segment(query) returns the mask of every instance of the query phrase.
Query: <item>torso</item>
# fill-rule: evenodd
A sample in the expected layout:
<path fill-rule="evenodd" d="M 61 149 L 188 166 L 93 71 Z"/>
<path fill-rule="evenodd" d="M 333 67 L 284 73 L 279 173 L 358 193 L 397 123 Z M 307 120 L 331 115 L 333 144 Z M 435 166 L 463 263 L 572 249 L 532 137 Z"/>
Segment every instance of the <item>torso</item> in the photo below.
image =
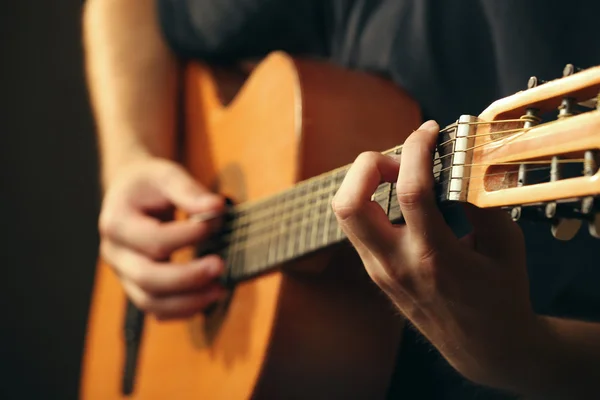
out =
<path fill-rule="evenodd" d="M 181 8 L 169 16 L 163 7 L 163 26 L 173 48 L 185 57 L 232 59 L 238 55 L 258 57 L 275 48 L 327 58 L 348 67 L 385 75 L 404 88 L 420 103 L 427 117 L 436 119 L 442 124 L 453 122 L 462 114 L 477 114 L 494 100 L 524 89 L 530 76 L 535 75 L 547 80 L 559 77 L 565 64 L 572 63 L 581 67 L 600 65 L 600 41 L 591 39 L 598 36 L 596 19 L 600 9 L 600 2 L 586 1 L 567 6 L 559 0 L 471 0 L 455 1 L 427 0 L 372 0 L 290 1 L 285 4 L 295 11 L 287 16 L 284 11 L 267 9 L 268 2 L 261 0 L 218 0 L 221 6 L 212 12 L 199 13 L 192 10 L 209 10 L 215 0 L 183 2 L 191 11 Z M 569 243 L 555 241 L 547 226 L 522 224 L 526 235 L 533 307 L 540 313 L 600 320 L 600 295 L 597 289 L 600 273 L 596 260 L 600 253 L 598 243 L 583 232 Z M 443 371 L 446 380 L 464 388 L 440 357 L 429 354 L 430 346 L 420 344 L 400 356 L 431 361 L 422 371 Z M 277 20 L 274 30 L 287 27 L 289 31 L 268 32 L 264 25 Z M 263 26 L 254 38 L 244 30 L 249 26 Z M 194 29 L 183 29 L 182 19 Z M 245 14 L 243 10 L 257 8 Z M 413 376 L 422 370 L 415 368 Z"/>

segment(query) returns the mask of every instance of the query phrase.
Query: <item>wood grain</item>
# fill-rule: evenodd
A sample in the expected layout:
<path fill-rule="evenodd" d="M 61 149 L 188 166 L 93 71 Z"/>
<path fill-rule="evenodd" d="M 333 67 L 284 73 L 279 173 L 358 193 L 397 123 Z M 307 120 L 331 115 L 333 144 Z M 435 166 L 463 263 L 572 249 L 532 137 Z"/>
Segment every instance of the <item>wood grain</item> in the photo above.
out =
<path fill-rule="evenodd" d="M 143 341 L 135 399 L 153 399 L 340 398 L 385 398 L 400 339 L 403 322 L 388 301 L 369 279 L 350 246 L 339 246 L 291 265 L 279 272 L 243 284 L 235 289 L 229 309 L 212 337 L 203 336 L 203 318 L 161 324 L 149 317 Z M 200 182 L 238 202 L 251 201 L 287 188 L 297 181 L 351 162 L 363 150 L 385 150 L 402 142 L 420 123 L 419 110 L 406 94 L 382 79 L 310 61 L 293 59 L 282 53 L 274 53 L 256 68 L 234 98 L 224 107 L 219 85 L 211 69 L 201 65 L 191 65 L 187 73 L 185 152 L 183 162 Z M 119 399 L 123 351 L 121 333 L 125 298 L 118 282 L 108 267 L 100 262 L 97 275 L 84 358 L 81 395 L 83 399 Z M 189 249 L 176 255 L 181 260 L 191 256 Z M 303 273 L 303 265 L 315 267 L 312 273 Z"/>

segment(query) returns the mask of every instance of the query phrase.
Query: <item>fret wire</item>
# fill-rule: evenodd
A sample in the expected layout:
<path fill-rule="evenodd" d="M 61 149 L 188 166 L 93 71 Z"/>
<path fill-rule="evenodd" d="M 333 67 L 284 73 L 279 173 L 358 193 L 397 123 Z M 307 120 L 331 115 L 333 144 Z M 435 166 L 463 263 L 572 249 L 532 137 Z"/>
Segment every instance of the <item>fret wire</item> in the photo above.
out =
<path fill-rule="evenodd" d="M 276 257 L 275 262 L 268 260 L 260 263 L 252 262 L 251 265 L 252 268 L 246 267 L 239 261 L 244 261 L 244 255 L 254 250 L 255 246 L 259 246 L 271 237 L 280 238 L 284 234 L 290 232 L 294 228 L 289 228 L 281 223 L 282 230 L 277 234 L 261 238 L 257 241 L 252 237 L 241 237 L 236 234 L 233 250 L 233 258 L 235 261 L 231 263 L 233 267 L 232 276 L 237 277 L 258 272 L 264 267 L 288 260 L 296 256 L 296 254 Z M 310 247 L 311 251 L 346 238 L 336 221 L 330 225 L 339 232 L 334 240 L 323 241 L 325 243 L 316 243 Z M 328 212 L 326 208 L 323 212 L 322 208 L 315 207 L 314 210 L 318 210 L 317 214 L 307 222 L 314 226 L 314 222 L 322 218 L 322 214 Z M 278 210 L 281 210 L 281 204 L 285 203 L 285 200 L 279 202 Z M 382 185 L 377 192 L 381 193 Z"/>
<path fill-rule="evenodd" d="M 311 226 L 311 232 L 309 244 L 309 249 L 311 249 L 315 248 L 318 234 L 318 231 L 317 226 L 313 223 L 318 219 L 316 219 L 312 221 L 311 222 L 313 226 Z M 315 201 L 314 208 L 316 212 L 318 216 L 320 212 L 319 205 L 320 207 L 320 201 L 319 197 L 316 197 Z M 316 183 L 317 187 L 317 192 L 321 191 L 320 190 L 320 186 L 321 180 Z"/>
<path fill-rule="evenodd" d="M 274 226 L 284 225 L 291 221 L 293 216 L 298 214 L 296 213 L 288 213 L 282 212 L 282 204 L 286 202 L 279 202 L 274 213 L 274 215 L 271 220 L 267 221 L 261 225 L 261 229 L 257 229 L 251 232 L 253 236 L 260 236 L 264 234 L 271 234 L 273 229 L 278 229 Z M 387 186 L 387 184 L 381 184 L 374 194 L 374 201 L 381 201 L 387 199 L 387 194 L 384 190 Z M 308 223 L 313 224 L 317 219 L 322 217 L 322 212 L 318 211 L 314 217 L 311 213 Z M 328 199 L 329 206 L 335 193 L 332 192 Z M 306 208 L 310 211 L 310 208 L 318 208 L 314 203 L 313 205 Z M 315 232 L 311 234 L 312 237 L 319 234 Z M 227 240 L 228 236 L 224 234 L 223 239 Z M 319 204 L 319 207 L 323 207 L 322 200 Z M 240 226 L 236 228 L 240 231 Z M 311 243 L 315 241 L 311 239 Z M 310 243 L 309 247 L 313 245 Z"/>
<path fill-rule="evenodd" d="M 284 218 L 277 218 L 276 220 L 278 228 L 278 236 L 279 236 L 277 248 L 277 254 L 276 258 L 279 263 L 283 258 L 284 258 L 287 232 L 287 227 L 284 222 Z M 291 192 L 288 191 L 282 198 L 282 203 L 281 201 L 282 206 L 280 211 L 283 217 L 287 216 L 286 215 L 285 210 L 287 199 Z"/>
<path fill-rule="evenodd" d="M 316 221 L 323 216 L 324 213 L 331 209 L 330 205 L 333 196 L 328 196 L 328 204 L 324 204 L 321 202 L 320 206 L 322 208 L 318 210 L 314 206 L 316 214 L 311 216 L 308 220 L 304 219 L 304 222 L 298 223 L 294 223 L 293 220 L 290 220 L 290 214 L 286 214 L 286 215 L 275 218 L 267 224 L 262 226 L 268 229 L 257 231 L 251 232 L 253 237 L 261 236 L 266 233 L 271 234 L 275 226 L 285 226 L 287 225 L 292 226 L 297 225 L 312 224 Z M 375 201 L 380 201 L 385 200 L 387 196 L 382 192 L 383 184 L 375 193 Z M 328 207 L 324 210 L 321 210 L 324 205 Z M 319 234 L 315 232 L 310 235 L 314 236 Z M 227 240 L 227 236 L 223 236 L 224 240 Z M 381 196 L 383 193 L 385 196 Z"/>
<path fill-rule="evenodd" d="M 289 202 L 288 200 L 285 205 L 286 209 L 297 210 L 299 209 L 298 205 L 304 205 L 304 207 L 309 207 L 308 203 L 311 198 L 317 198 L 325 193 L 329 193 L 333 191 L 337 191 L 339 188 L 339 184 L 338 187 L 332 189 L 330 188 L 322 188 L 321 190 L 313 191 L 308 190 L 307 193 L 301 196 L 295 196 L 293 201 Z M 265 208 L 262 213 L 260 212 L 243 212 L 242 215 L 248 215 L 255 219 L 262 219 L 267 218 L 269 214 L 273 212 L 270 208 Z M 295 194 L 291 191 L 286 191 L 286 195 Z M 315 182 L 312 184 L 317 184 L 321 182 L 320 180 Z M 246 224 L 250 221 L 245 221 Z"/>
<path fill-rule="evenodd" d="M 329 202 L 332 197 L 332 182 L 337 182 L 336 174 L 340 171 L 347 170 L 349 166 L 346 166 L 303 182 L 288 192 L 272 197 L 280 199 L 276 203 L 278 207 L 265 207 L 266 201 L 271 199 L 264 199 L 251 204 L 245 203 L 242 207 L 238 206 L 234 213 L 238 214 L 239 221 L 232 224 L 232 233 L 230 237 L 230 243 L 225 253 L 231 254 L 232 264 L 236 267 L 236 260 L 245 261 L 246 256 L 236 257 L 236 254 L 253 246 L 263 246 L 266 240 L 269 245 L 273 237 L 272 223 L 264 222 L 264 216 L 280 216 L 278 223 L 280 232 L 289 234 L 306 224 L 315 226 L 313 221 L 317 220 L 317 226 L 324 213 L 326 227 L 323 227 L 322 244 L 326 245 L 329 240 L 329 232 L 331 227 L 337 231 L 336 238 L 340 240 L 344 236 L 338 224 L 327 219 L 333 215 L 331 207 L 321 208 L 323 201 L 323 194 Z M 298 203 L 309 204 L 316 197 L 316 208 L 303 207 L 298 221 L 293 218 L 299 214 L 294 213 L 294 206 Z M 397 200 L 397 193 L 391 191 L 392 185 L 387 185 L 387 201 L 384 208 L 388 213 L 391 209 L 390 201 L 394 196 Z M 298 189 L 299 185 L 309 185 L 314 182 L 319 190 L 315 191 Z M 252 271 L 265 263 L 254 257 L 250 262 Z M 257 232 L 257 227 L 267 229 L 267 236 L 262 235 L 254 236 Z M 292 245 L 285 256 L 292 257 L 297 253 Z M 401 151 L 402 145 L 382 153 L 387 154 Z M 502 123 L 507 121 L 493 121 L 487 122 L 468 123 L 471 124 L 481 124 Z M 440 132 L 456 128 L 458 122 L 439 131 Z M 322 245 L 318 239 L 316 244 L 312 239 L 310 247 Z M 293 192 L 292 201 L 287 201 L 288 195 Z M 286 219 L 290 219 L 289 226 L 284 225 Z M 330 185 L 322 189 L 323 182 Z M 374 195 L 374 201 L 379 201 L 376 196 L 379 190 Z M 395 209 L 397 201 L 391 203 Z M 340 185 L 333 185 L 337 191 Z M 305 219 L 308 210 L 309 220 Z M 509 139 L 505 137 L 494 141 Z M 257 213 L 263 207 L 262 214 Z M 311 230 L 311 239 L 315 235 Z M 436 162 L 435 167 L 440 161 L 440 157 Z M 313 215 L 314 208 L 318 212 Z M 269 250 L 273 246 L 266 245 Z M 293 212 L 286 212 L 291 208 Z M 503 131 L 495 132 L 497 135 Z M 269 264 L 269 256 L 266 263 Z M 274 209 L 275 213 L 270 211 Z"/>
<path fill-rule="evenodd" d="M 296 237 L 295 233 L 293 230 L 288 234 L 287 239 L 286 250 L 285 255 L 286 253 L 286 258 L 290 258 L 293 256 Z M 290 221 L 291 226 L 295 226 L 295 219 L 298 215 L 298 213 L 294 213 L 294 214 L 290 216 Z M 294 196 L 298 194 L 299 192 L 297 191 L 291 192 Z M 293 203 L 296 197 L 293 197 L 292 201 Z"/>
<path fill-rule="evenodd" d="M 330 191 L 334 191 L 334 195 L 328 196 L 328 202 L 327 200 L 328 207 L 326 207 L 326 213 L 324 226 L 323 233 L 323 243 L 327 243 L 329 239 L 329 227 L 331 223 L 330 220 L 334 215 L 331 205 L 331 203 L 335 194 L 335 191 L 339 188 L 336 184 L 335 179 L 331 179 L 329 183 L 329 187 Z"/>
<path fill-rule="evenodd" d="M 324 210 L 318 209 L 316 207 L 313 209 L 317 210 L 317 213 L 313 215 L 310 219 L 302 221 L 300 223 L 285 225 L 287 224 L 276 224 L 281 229 L 276 233 L 274 233 L 273 230 L 267 232 L 268 236 L 249 236 L 240 237 L 236 234 L 236 241 L 235 246 L 238 247 L 240 242 L 246 245 L 265 240 L 270 236 L 279 237 L 283 234 L 288 234 L 291 230 L 296 230 L 302 225 L 310 225 L 315 226 L 315 222 L 322 220 L 323 215 L 329 212 L 330 207 Z M 309 246 L 309 249 L 318 246 L 319 243 L 314 243 Z M 382 193 L 380 188 L 377 193 Z"/>
<path fill-rule="evenodd" d="M 267 256 L 268 263 L 274 263 L 276 260 L 276 255 L 277 243 L 279 239 L 280 238 L 276 235 L 270 235 L 271 237 L 269 239 L 268 258 Z M 281 197 L 278 197 L 275 201 L 273 207 L 273 213 L 275 216 L 280 205 Z"/>
<path fill-rule="evenodd" d="M 304 208 L 301 213 L 300 211 L 299 222 L 300 226 L 298 234 L 296 235 L 297 241 L 295 241 L 295 251 L 297 254 L 301 254 L 303 252 L 304 248 L 304 243 L 303 243 L 305 235 L 305 230 L 303 226 L 302 228 L 302 223 L 306 218 L 307 212 Z M 305 187 L 304 190 L 308 191 L 308 187 Z"/>
<path fill-rule="evenodd" d="M 490 125 L 511 122 L 526 122 L 526 120 L 520 119 L 510 119 L 506 120 L 488 121 L 464 122 L 456 122 L 447 126 L 444 128 L 440 129 L 439 133 L 443 133 L 454 129 L 459 125 Z M 252 209 L 260 204 L 273 198 L 280 194 L 271 196 L 261 199 L 252 201 L 236 206 L 237 211 L 243 211 Z M 299 185 L 308 183 L 314 180 L 321 179 L 329 175 L 335 174 L 338 170 L 350 168 L 351 164 L 349 164 L 305 180 L 299 183 Z M 400 145 L 389 149 L 380 153 L 384 155 L 389 155 L 397 152 L 402 149 L 403 145 Z M 500 134 L 506 131 L 498 131 L 494 134 Z M 293 188 L 287 190 L 293 190 Z"/>

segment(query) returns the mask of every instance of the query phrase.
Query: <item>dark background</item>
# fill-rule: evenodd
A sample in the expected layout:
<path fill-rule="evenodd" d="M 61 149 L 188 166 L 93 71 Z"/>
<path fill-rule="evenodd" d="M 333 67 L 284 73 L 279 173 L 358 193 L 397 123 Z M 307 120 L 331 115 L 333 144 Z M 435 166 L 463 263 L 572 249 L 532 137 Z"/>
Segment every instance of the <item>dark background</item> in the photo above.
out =
<path fill-rule="evenodd" d="M 79 374 L 87 312 L 90 300 L 97 248 L 96 218 L 99 205 L 95 136 L 85 87 L 81 38 L 81 0 L 0 1 L 0 175 L 1 252 L 0 271 L 0 399 L 73 399 L 77 397 Z"/>

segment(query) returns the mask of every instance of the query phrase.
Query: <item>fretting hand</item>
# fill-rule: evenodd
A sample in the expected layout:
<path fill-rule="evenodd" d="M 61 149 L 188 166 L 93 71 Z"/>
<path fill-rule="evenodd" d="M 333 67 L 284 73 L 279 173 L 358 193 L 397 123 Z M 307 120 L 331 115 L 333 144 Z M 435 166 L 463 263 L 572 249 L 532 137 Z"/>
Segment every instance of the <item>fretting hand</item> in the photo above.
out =
<path fill-rule="evenodd" d="M 435 201 L 432 156 L 439 129 L 435 122 L 428 122 L 410 136 L 403 147 L 401 162 L 377 153 L 363 153 L 353 164 L 333 201 L 333 208 L 341 227 L 357 250 L 371 278 L 391 299 L 399 309 L 431 342 L 455 368 L 467 377 L 479 383 L 502 386 L 507 375 L 522 372 L 527 365 L 524 354 L 537 324 L 529 299 L 524 242 L 520 229 L 503 211 L 484 210 L 465 205 L 465 211 L 474 230 L 468 236 L 458 239 L 447 224 Z M 380 206 L 371 200 L 371 196 L 380 183 L 397 181 L 398 200 L 405 219 L 405 225 L 393 226 Z"/>
<path fill-rule="evenodd" d="M 128 295 L 136 306 L 160 319 L 182 318 L 190 316 L 202 310 L 224 294 L 224 290 L 214 281 L 224 269 L 222 260 L 216 256 L 209 256 L 182 264 L 176 264 L 169 261 L 170 255 L 179 248 L 195 244 L 204 239 L 217 227 L 215 222 L 174 221 L 170 218 L 175 207 L 189 213 L 219 212 L 224 207 L 224 201 L 201 186 L 179 165 L 163 159 L 153 158 L 125 168 L 109 187 L 104 200 L 100 219 L 101 255 L 114 269 Z"/>

